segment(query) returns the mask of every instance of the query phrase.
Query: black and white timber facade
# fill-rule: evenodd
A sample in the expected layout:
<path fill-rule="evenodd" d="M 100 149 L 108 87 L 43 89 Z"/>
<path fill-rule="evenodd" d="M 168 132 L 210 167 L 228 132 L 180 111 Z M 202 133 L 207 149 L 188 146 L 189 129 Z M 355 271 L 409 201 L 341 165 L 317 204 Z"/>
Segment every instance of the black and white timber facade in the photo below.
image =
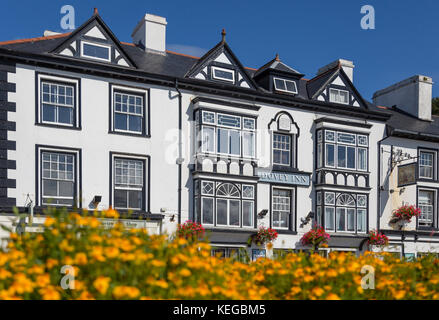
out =
<path fill-rule="evenodd" d="M 14 225 L 13 207 L 24 213 L 33 212 L 36 225 L 45 219 L 45 208 L 49 206 L 103 210 L 113 207 L 122 212 L 131 212 L 126 224 L 146 228 L 152 233 L 173 233 L 179 224 L 189 220 L 200 222 L 208 230 L 212 245 L 227 257 L 243 247 L 252 255 L 273 255 L 273 250 L 304 249 L 299 240 L 315 223 L 323 225 L 331 237 L 327 251 L 342 250 L 360 253 L 367 249 L 367 237 L 371 230 L 378 229 L 390 236 L 389 250 L 407 255 L 416 255 L 439 251 L 439 180 L 438 165 L 439 119 L 431 115 L 431 77 L 417 76 L 375 93 L 373 104 L 364 99 L 354 86 L 354 64 L 350 61 L 340 59 L 320 69 L 312 80 L 283 62 L 277 56 L 258 69 L 245 68 L 227 42 L 224 30 L 218 43 L 200 59 L 166 50 L 166 18 L 146 14 L 133 31 L 133 43 L 121 43 L 96 11 L 91 18 L 71 33 L 0 42 L 0 223 Z M 423 216 L 401 230 L 389 223 L 393 210 L 406 203 L 417 205 L 423 210 Z M 279 234 L 272 250 L 247 245 L 247 240 L 261 226 L 275 228 Z M 425 95 L 415 99 L 407 96 L 407 86 Z M 412 178 L 397 179 L 400 172 L 416 172 Z"/>

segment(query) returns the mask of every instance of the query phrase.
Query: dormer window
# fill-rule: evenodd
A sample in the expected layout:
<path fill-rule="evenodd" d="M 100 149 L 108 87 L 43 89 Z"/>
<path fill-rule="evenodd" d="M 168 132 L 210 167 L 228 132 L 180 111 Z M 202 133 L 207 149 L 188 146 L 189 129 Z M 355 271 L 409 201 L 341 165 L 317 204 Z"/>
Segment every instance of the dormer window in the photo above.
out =
<path fill-rule="evenodd" d="M 95 59 L 104 61 L 109 62 L 111 61 L 110 52 L 111 47 L 106 45 L 104 45 L 88 42 L 82 41 L 81 44 L 81 56 L 87 58 Z"/>
<path fill-rule="evenodd" d="M 212 66 L 212 78 L 214 79 L 226 81 L 233 83 L 235 82 L 235 74 L 234 70 L 227 69 L 223 68 L 217 67 Z"/>
<path fill-rule="evenodd" d="M 347 104 L 349 103 L 349 93 L 348 91 L 330 88 L 330 102 L 336 103 Z"/>
<path fill-rule="evenodd" d="M 275 90 L 278 91 L 296 94 L 298 93 L 297 89 L 296 82 L 288 80 L 278 78 L 274 78 L 274 82 Z"/>

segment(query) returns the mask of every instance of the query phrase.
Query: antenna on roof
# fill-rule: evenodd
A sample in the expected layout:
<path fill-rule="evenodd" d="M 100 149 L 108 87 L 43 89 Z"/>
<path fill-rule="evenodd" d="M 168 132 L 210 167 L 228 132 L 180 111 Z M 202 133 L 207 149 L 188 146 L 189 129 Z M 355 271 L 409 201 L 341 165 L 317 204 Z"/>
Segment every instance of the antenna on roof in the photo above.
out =
<path fill-rule="evenodd" d="M 98 10 L 97 8 L 94 8 L 94 13 L 92 14 L 96 15 L 99 15 Z"/>
<path fill-rule="evenodd" d="M 224 28 L 223 28 L 221 33 L 222 37 L 222 43 L 225 43 L 226 32 Z"/>

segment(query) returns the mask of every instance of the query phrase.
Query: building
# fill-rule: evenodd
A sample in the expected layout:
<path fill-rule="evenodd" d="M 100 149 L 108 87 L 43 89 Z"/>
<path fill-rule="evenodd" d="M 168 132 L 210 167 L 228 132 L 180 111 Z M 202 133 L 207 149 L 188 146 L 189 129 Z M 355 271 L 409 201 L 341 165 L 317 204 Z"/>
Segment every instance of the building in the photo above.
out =
<path fill-rule="evenodd" d="M 204 225 L 216 250 L 228 257 L 243 247 L 253 256 L 269 254 L 256 246 L 247 247 L 247 240 L 260 226 L 273 227 L 280 235 L 273 245 L 276 250 L 305 249 L 299 241 L 315 222 L 324 226 L 331 236 L 328 250 L 365 251 L 369 230 L 383 227 L 392 205 L 382 188 L 386 157 L 383 153 L 398 142 L 407 149 L 417 144 L 409 137 L 399 138 L 392 126 L 401 124 L 397 117 L 409 119 L 405 113 L 375 105 L 365 100 L 354 86 L 354 64 L 350 61 L 340 59 L 319 69 L 315 77 L 306 80 L 300 72 L 281 61 L 278 55 L 258 69 L 245 68 L 227 43 L 224 29 L 218 43 L 200 59 L 166 50 L 166 18 L 146 14 L 134 29 L 131 43 L 120 42 L 95 9 L 94 15 L 74 32 L 0 43 L 0 221 L 11 224 L 13 206 L 23 212 L 34 212 L 37 224 L 44 220 L 44 207 L 51 206 L 104 210 L 111 206 L 130 214 L 127 225 L 146 227 L 151 233 L 174 232 L 178 223 L 194 220 Z M 400 243 L 400 233 L 396 232 L 393 240 Z M 424 147 L 434 149 L 433 140 Z M 414 201 L 413 197 L 402 201 Z"/>

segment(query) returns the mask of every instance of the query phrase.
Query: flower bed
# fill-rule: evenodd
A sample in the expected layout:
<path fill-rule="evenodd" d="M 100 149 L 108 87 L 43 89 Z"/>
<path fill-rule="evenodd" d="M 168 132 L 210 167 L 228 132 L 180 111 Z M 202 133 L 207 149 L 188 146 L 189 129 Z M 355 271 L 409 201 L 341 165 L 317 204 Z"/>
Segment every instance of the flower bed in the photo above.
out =
<path fill-rule="evenodd" d="M 327 244 L 330 238 L 330 235 L 326 233 L 323 227 L 319 226 L 316 226 L 308 232 L 302 237 L 301 242 L 304 245 L 311 245 L 315 248 L 318 248 L 319 246 Z"/>
<path fill-rule="evenodd" d="M 0 299 L 219 299 L 223 300 L 238 299 L 421 299 L 439 299 L 439 260 L 431 256 L 424 257 L 414 262 L 405 262 L 384 253 L 367 253 L 359 257 L 344 253 L 331 253 L 328 258 L 315 254 L 288 254 L 276 260 L 260 259 L 251 263 L 243 263 L 233 259 L 212 257 L 210 245 L 206 242 L 188 241 L 183 236 L 168 241 L 166 236 L 149 235 L 143 230 L 126 230 L 119 222 L 111 229 L 102 228 L 97 216 L 85 217 L 75 213 L 50 212 L 55 218 L 48 218 L 43 233 L 20 236 L 13 234 L 6 250 L 0 249 Z M 361 288 L 362 268 L 365 264 L 375 269 L 375 290 L 366 290 Z M 63 290 L 60 285 L 63 276 L 61 272 L 63 265 L 72 265 L 75 271 L 74 290 Z M 114 211 L 110 211 L 108 216 L 115 217 Z"/>

